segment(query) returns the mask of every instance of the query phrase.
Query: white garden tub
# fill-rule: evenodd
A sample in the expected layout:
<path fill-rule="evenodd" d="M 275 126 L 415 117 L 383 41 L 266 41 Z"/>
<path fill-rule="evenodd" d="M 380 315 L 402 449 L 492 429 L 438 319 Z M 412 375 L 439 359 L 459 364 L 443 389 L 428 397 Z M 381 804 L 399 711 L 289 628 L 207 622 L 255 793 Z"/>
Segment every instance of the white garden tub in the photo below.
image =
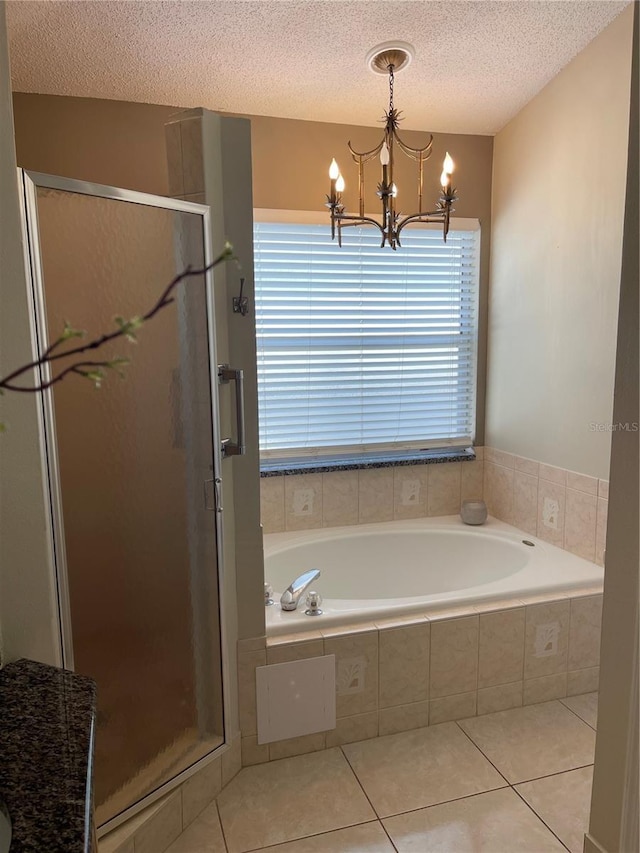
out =
<path fill-rule="evenodd" d="M 417 615 L 440 609 L 487 603 L 507 598 L 521 600 L 543 594 L 570 595 L 583 588 L 602 588 L 603 568 L 491 518 L 479 528 L 465 525 L 455 516 L 264 535 L 265 579 L 273 586 L 275 605 L 266 608 L 268 635 L 279 635 L 401 616 Z M 299 575 L 313 568 L 321 570 L 321 576 L 311 586 L 323 596 L 323 615 L 311 617 L 304 614 L 304 593 L 297 611 L 283 612 L 279 605 L 280 593 Z"/>

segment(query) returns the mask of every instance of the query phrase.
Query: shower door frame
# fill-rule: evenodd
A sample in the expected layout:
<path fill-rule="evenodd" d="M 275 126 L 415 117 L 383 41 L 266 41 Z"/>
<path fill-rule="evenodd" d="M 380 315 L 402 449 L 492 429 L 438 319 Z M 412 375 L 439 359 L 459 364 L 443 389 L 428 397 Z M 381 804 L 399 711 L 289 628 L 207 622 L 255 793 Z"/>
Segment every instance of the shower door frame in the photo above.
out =
<path fill-rule="evenodd" d="M 44 277 L 40 252 L 37 189 L 44 188 L 199 215 L 202 222 L 204 268 L 213 262 L 213 254 L 210 207 L 206 205 L 17 168 L 25 249 L 25 261 L 30 284 L 32 338 L 38 355 L 48 347 Z M 142 798 L 100 826 L 97 833 L 99 838 L 121 824 L 178 786 L 228 749 L 231 743 L 228 636 L 226 613 L 223 528 L 223 501 L 222 450 L 218 398 L 218 377 L 214 303 L 214 276 L 211 268 L 205 274 L 205 286 L 211 415 L 212 451 L 215 506 L 211 509 L 215 521 L 217 581 L 222 685 L 223 743 Z M 57 445 L 53 392 L 50 388 L 39 394 L 46 481 L 45 485 L 48 495 L 50 549 L 55 575 L 60 650 L 63 668 L 73 670 L 74 664 L 68 570 L 65 543 L 60 473 Z M 51 378 L 50 365 L 46 364 L 39 368 L 39 379 L 45 383 Z"/>

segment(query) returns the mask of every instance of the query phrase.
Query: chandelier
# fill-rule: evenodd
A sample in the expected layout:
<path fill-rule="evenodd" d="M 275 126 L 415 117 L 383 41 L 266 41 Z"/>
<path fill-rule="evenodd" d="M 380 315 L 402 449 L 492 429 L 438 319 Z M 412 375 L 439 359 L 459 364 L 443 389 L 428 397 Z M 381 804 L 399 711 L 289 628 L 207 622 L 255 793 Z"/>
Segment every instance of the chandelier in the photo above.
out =
<path fill-rule="evenodd" d="M 394 105 L 394 74 L 408 65 L 412 57 L 411 45 L 396 42 L 379 45 L 368 54 L 368 66 L 377 73 L 387 73 L 389 80 L 389 107 L 383 119 L 385 126 L 383 138 L 376 147 L 369 151 L 358 153 L 348 141 L 348 147 L 354 161 L 358 166 L 358 182 L 359 210 L 357 215 L 346 212 L 341 197 L 346 185 L 334 158 L 329 168 L 330 190 L 326 205 L 330 211 L 332 240 L 338 237 L 338 243 L 342 247 L 342 229 L 349 226 L 370 225 L 377 227 L 381 233 L 381 248 L 387 244 L 394 250 L 401 246 L 400 237 L 404 226 L 414 223 L 442 223 L 444 241 L 446 242 L 453 202 L 457 200 L 451 181 L 454 164 L 450 155 L 446 153 L 440 178 L 441 194 L 433 211 L 423 211 L 423 186 L 424 164 L 432 152 L 433 134 L 424 148 L 412 148 L 403 141 L 397 133 L 401 115 Z M 396 145 L 405 155 L 417 162 L 418 212 L 402 216 L 396 209 L 398 191 L 394 178 L 394 150 Z M 365 214 L 364 204 L 365 192 L 364 165 L 378 156 L 381 169 L 381 179 L 377 186 L 377 195 L 381 202 L 382 211 L 381 222 Z"/>

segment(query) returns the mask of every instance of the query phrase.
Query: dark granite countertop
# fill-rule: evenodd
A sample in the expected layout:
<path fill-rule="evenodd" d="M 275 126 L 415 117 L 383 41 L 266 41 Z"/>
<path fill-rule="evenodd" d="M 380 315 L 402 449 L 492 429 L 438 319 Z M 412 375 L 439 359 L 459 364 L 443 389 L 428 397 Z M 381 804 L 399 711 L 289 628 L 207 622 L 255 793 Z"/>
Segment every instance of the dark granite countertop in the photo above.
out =
<path fill-rule="evenodd" d="M 19 660 L 0 669 L 0 798 L 6 804 L 12 823 L 11 853 L 89 853 L 91 849 L 91 811 L 95 698 L 95 685 L 92 679 L 29 660 Z"/>

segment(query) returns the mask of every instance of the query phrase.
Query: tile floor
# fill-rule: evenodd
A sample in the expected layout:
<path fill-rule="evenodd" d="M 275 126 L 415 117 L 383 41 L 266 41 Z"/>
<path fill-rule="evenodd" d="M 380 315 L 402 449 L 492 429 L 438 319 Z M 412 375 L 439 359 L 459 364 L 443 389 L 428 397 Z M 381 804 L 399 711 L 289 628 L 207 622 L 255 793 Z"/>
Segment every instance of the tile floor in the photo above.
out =
<path fill-rule="evenodd" d="M 275 853 L 454 853 L 545 853 L 549 851 L 581 852 L 589 811 L 598 695 L 593 693 L 377 738 L 243 769 L 220 795 L 170 847 L 166 853 L 242 853 L 266 849 Z"/>

